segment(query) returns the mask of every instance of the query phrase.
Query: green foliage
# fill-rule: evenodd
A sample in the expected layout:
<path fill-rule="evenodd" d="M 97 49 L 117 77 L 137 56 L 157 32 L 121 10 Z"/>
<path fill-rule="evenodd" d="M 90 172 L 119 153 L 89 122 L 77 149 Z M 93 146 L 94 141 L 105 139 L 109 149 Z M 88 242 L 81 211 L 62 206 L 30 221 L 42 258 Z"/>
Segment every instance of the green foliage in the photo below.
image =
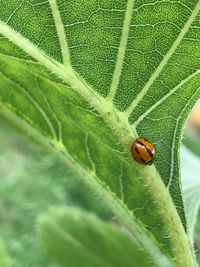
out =
<path fill-rule="evenodd" d="M 4 245 L 3 241 L 0 239 L 0 265 L 4 267 L 11 267 L 12 262 L 10 257 L 7 252 Z"/>
<path fill-rule="evenodd" d="M 197 215 L 200 203 L 200 182 L 199 178 L 200 168 L 200 159 L 191 151 L 187 148 L 183 146 L 181 150 L 181 167 L 183 182 L 183 191 L 185 203 L 186 211 L 188 226 L 188 232 L 190 236 L 191 240 L 193 240 L 195 224 L 196 224 Z"/>
<path fill-rule="evenodd" d="M 193 153 L 199 157 L 200 157 L 200 143 L 199 134 L 193 134 L 192 137 L 188 134 L 190 133 L 186 133 L 183 140 L 184 145 L 190 149 Z"/>
<path fill-rule="evenodd" d="M 194 248 L 196 252 L 196 254 L 198 265 L 200 265 L 200 212 L 198 212 L 196 220 L 195 230 L 194 237 Z"/>
<path fill-rule="evenodd" d="M 89 1 L 39 0 L 27 1 L 9 0 L 0 2 L 0 32 L 1 36 L 0 51 L 0 112 L 42 144 L 56 152 L 66 165 L 70 166 L 88 187 L 93 191 L 127 228 L 141 246 L 152 258 L 155 265 L 166 266 L 158 260 L 165 255 L 170 263 L 172 258 L 176 266 L 191 267 L 196 265 L 188 240 L 186 222 L 180 186 L 179 163 L 179 149 L 183 124 L 189 112 L 199 96 L 200 73 L 199 68 L 199 21 L 200 1 L 144 1 L 140 0 L 106 1 L 93 0 Z M 156 145 L 157 157 L 154 165 L 150 167 L 140 166 L 131 159 L 128 143 L 138 136 L 142 136 L 151 140 Z"/>
<path fill-rule="evenodd" d="M 186 212 L 188 220 L 188 230 L 190 237 L 193 241 L 197 259 L 198 264 L 200 264 L 200 212 L 199 208 L 200 204 L 200 182 L 199 178 L 200 168 L 200 157 L 199 159 L 200 153 L 199 154 L 200 142 L 199 135 L 197 132 L 196 134 L 192 133 L 189 136 L 189 132 L 187 132 L 185 140 L 184 138 L 184 143 L 187 147 L 183 147 L 181 151 L 181 168 L 183 180 L 183 193 L 185 202 Z"/>
<path fill-rule="evenodd" d="M 71 209 L 62 208 L 58 209 L 53 207 L 47 214 L 42 216 L 39 221 L 40 231 L 40 235 L 51 256 L 55 258 L 62 266 L 71 266 L 76 267 L 80 266 L 85 267 L 125 267 L 129 266 L 138 267 L 138 266 L 149 267 L 153 264 L 143 250 L 136 246 L 132 239 L 127 232 L 124 232 L 116 226 L 109 223 L 105 223 L 89 213 L 80 210 L 69 208 Z"/>
<path fill-rule="evenodd" d="M 108 220 L 110 216 L 99 202 L 94 198 L 92 193 L 86 189 L 84 185 L 77 181 L 76 177 L 52 154 L 47 152 L 42 148 L 35 144 L 30 143 L 29 139 L 24 137 L 20 132 L 1 117 L 0 122 L 1 127 L 0 136 L 0 145 L 1 149 L 0 158 L 0 211 L 0 235 L 3 239 L 9 253 L 12 257 L 12 266 L 17 267 L 28 267 L 32 266 L 43 267 L 54 267 L 49 259 L 37 237 L 35 224 L 38 215 L 48 209 L 49 205 L 72 205 L 81 207 L 88 210 L 95 211 L 102 218 Z M 2 267 L 8 267 L 1 264 Z"/>

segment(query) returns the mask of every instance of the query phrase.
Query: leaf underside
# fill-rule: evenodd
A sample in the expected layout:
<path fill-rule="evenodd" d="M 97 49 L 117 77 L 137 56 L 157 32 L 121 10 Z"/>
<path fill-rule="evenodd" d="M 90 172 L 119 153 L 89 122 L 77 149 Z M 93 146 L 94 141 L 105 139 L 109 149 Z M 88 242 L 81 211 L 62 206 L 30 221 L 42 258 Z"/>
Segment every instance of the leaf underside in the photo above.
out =
<path fill-rule="evenodd" d="M 9 0 L 0 2 L 0 34 L 0 91 L 1 103 L 0 112 L 11 111 L 9 118 L 14 120 L 14 114 L 37 131 L 57 148 L 77 161 L 79 165 L 98 180 L 109 186 L 110 190 L 120 198 L 142 223 L 154 234 L 164 250 L 172 254 L 167 232 L 161 217 L 138 171 L 137 163 L 133 162 L 129 153 L 129 147 L 124 148 L 119 139 L 95 110 L 95 97 L 107 98 L 107 102 L 102 102 L 102 111 L 114 103 L 115 113 L 128 120 L 131 131 L 152 141 L 156 145 L 157 155 L 155 165 L 164 182 L 169 189 L 185 229 L 186 225 L 180 186 L 179 167 L 179 151 L 180 137 L 185 119 L 200 94 L 199 90 L 200 80 L 199 72 L 200 37 L 200 1 L 143 1 L 85 0 L 75 1 L 35 0 L 29 1 Z M 85 96 L 72 84 L 67 74 L 69 66 L 76 72 L 76 84 L 82 81 L 92 96 L 85 100 L 79 95 Z M 66 80 L 58 73 L 63 73 L 63 67 L 66 74 Z M 37 47 L 37 53 L 32 52 Z"/>

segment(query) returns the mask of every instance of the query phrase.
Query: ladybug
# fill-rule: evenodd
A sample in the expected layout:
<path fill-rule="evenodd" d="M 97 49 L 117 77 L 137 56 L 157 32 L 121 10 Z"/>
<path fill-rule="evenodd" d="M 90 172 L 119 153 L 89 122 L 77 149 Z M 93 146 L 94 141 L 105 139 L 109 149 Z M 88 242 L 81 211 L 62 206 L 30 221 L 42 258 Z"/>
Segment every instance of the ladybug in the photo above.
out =
<path fill-rule="evenodd" d="M 136 139 L 133 143 L 131 147 L 131 152 L 134 159 L 137 162 L 144 165 L 151 165 L 154 161 L 156 155 L 156 151 L 154 145 L 148 140 L 144 138 L 140 137 L 141 138 Z"/>

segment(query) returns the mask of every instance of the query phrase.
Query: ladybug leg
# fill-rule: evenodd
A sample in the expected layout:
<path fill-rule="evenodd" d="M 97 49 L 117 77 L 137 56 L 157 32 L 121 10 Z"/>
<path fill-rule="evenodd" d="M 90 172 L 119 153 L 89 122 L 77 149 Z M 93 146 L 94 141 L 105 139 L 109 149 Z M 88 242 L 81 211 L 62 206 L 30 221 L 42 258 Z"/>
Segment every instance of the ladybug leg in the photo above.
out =
<path fill-rule="evenodd" d="M 147 165 L 152 165 L 154 160 L 155 159 L 151 159 L 150 161 L 145 164 Z"/>

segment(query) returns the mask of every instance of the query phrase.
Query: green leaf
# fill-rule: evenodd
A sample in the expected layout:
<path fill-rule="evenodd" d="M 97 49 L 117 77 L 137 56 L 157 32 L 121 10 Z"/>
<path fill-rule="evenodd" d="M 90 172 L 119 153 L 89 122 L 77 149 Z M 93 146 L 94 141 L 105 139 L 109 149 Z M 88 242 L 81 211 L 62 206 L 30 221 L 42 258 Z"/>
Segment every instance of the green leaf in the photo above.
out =
<path fill-rule="evenodd" d="M 183 124 L 194 103 L 199 97 L 200 72 L 199 67 L 199 19 L 200 1 L 135 1 L 93 0 L 89 1 L 39 0 L 26 1 L 16 0 L 0 1 L 0 32 L 1 36 L 0 51 L 0 88 L 1 102 L 0 111 L 38 141 L 58 152 L 62 158 L 88 185 L 121 220 L 144 248 L 149 251 L 156 262 L 161 250 L 174 260 L 178 266 L 195 266 L 186 231 L 185 216 L 180 187 L 179 166 L 179 149 Z M 157 155 L 155 166 L 145 167 L 139 165 L 131 159 L 128 144 L 138 136 L 143 136 L 151 140 L 156 145 Z M 152 233 L 156 240 L 152 239 Z"/>
<path fill-rule="evenodd" d="M 35 143 L 30 142 L 29 138 L 24 136 L 24 133 L 12 125 L 9 121 L 4 119 L 0 115 L 0 123 L 1 127 L 0 136 L 0 195 L 0 234 L 12 259 L 12 267 L 28 267 L 32 266 L 43 267 L 55 267 L 42 246 L 36 234 L 36 217 L 48 209 L 49 205 L 74 205 L 89 210 L 97 212 L 100 217 L 108 220 L 111 216 L 104 208 L 87 188 L 83 184 L 78 181 L 71 171 L 67 169 L 65 164 L 63 164 L 53 155 Z M 0 267 L 5 267 L 2 263 Z M 87 194 L 84 193 L 87 189 Z"/>
<path fill-rule="evenodd" d="M 0 204 L 0 234 L 12 259 L 12 267 L 28 267 L 33 266 L 42 267 L 53 266 L 46 252 L 40 243 L 36 235 L 35 229 L 36 217 L 44 211 L 51 204 L 69 204 L 70 200 L 65 188 L 70 182 L 70 174 L 55 158 L 52 154 L 45 154 L 41 147 L 35 144 L 30 143 L 30 140 L 22 135 L 22 132 L 16 129 L 0 116 L 0 123 L 1 127 L 0 136 L 0 145 L 1 149 L 0 154 L 0 195 L 1 199 Z M 6 267 L 6 265 L 0 263 L 0 267 Z"/>
<path fill-rule="evenodd" d="M 187 148 L 183 146 L 182 145 L 181 154 L 181 169 L 183 180 L 183 193 L 185 201 L 186 211 L 187 220 L 188 224 L 188 232 L 192 241 L 193 241 L 195 226 L 197 218 L 200 202 L 200 182 L 199 178 L 200 168 L 200 158 L 198 157 Z"/>
<path fill-rule="evenodd" d="M 187 134 L 187 131 L 186 131 L 184 135 L 183 144 L 197 156 L 200 157 L 200 147 L 199 136 L 198 132 L 193 134 L 192 135 L 192 139 L 191 136 L 190 129 L 187 129 L 189 130 Z"/>
<path fill-rule="evenodd" d="M 0 265 L 3 267 L 11 267 L 12 265 L 12 261 L 6 250 L 4 245 L 3 240 L 0 239 Z"/>
<path fill-rule="evenodd" d="M 88 267 L 124 267 L 131 266 L 135 267 L 139 266 L 148 267 L 152 266 L 152 263 L 147 255 L 134 242 L 127 232 L 113 224 L 103 222 L 95 216 L 87 212 L 83 212 L 79 210 L 71 208 L 52 208 L 50 212 L 40 217 L 39 224 L 39 230 L 40 236 L 51 257 L 55 259 L 61 266 Z"/>

